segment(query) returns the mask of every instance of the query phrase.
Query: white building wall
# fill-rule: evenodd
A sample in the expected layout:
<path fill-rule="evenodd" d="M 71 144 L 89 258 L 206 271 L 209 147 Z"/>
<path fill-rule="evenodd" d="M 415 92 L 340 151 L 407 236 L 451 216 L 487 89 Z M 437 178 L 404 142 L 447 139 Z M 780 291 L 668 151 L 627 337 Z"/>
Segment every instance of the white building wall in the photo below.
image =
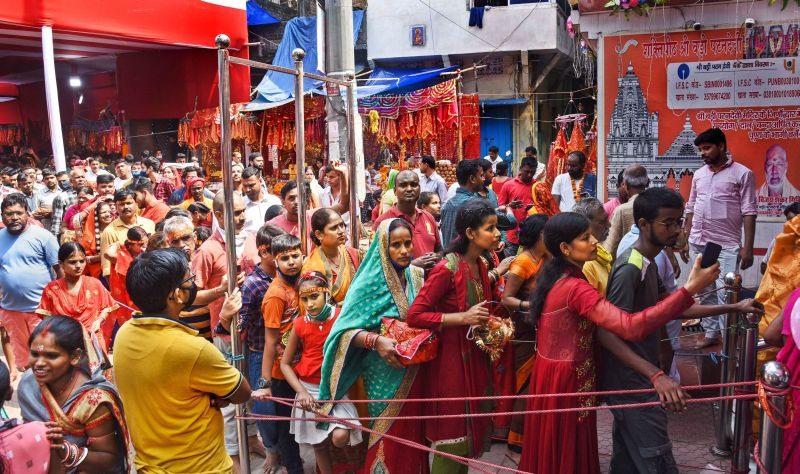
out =
<path fill-rule="evenodd" d="M 368 57 L 372 59 L 414 58 L 427 56 L 458 55 L 494 52 L 529 51 L 561 51 L 569 54 L 569 41 L 564 27 L 565 22 L 555 3 L 536 3 L 494 7 L 484 12 L 483 29 L 468 26 L 469 14 L 468 3 L 462 0 L 370 0 L 367 19 Z M 411 29 L 412 25 L 424 25 L 426 29 L 426 44 L 422 46 L 411 46 Z"/>

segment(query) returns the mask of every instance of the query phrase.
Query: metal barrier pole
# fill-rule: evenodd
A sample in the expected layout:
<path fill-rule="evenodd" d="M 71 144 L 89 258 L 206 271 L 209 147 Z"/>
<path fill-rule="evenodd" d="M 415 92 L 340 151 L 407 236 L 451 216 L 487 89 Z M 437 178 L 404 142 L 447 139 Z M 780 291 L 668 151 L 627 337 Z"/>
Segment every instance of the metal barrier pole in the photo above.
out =
<path fill-rule="evenodd" d="M 307 254 L 308 248 L 307 240 L 306 217 L 307 200 L 305 177 L 305 144 L 304 109 L 304 71 L 303 60 L 305 56 L 304 50 L 300 48 L 295 48 L 292 53 L 292 57 L 295 65 L 295 109 L 296 131 L 296 143 L 295 147 L 296 157 L 296 177 L 298 188 L 298 227 L 300 235 L 301 247 L 303 254 Z"/>
<path fill-rule="evenodd" d="M 220 130 L 221 160 L 223 175 L 224 209 L 224 222 L 227 252 L 227 272 L 228 292 L 232 293 L 236 289 L 237 277 L 237 259 L 235 245 L 235 230 L 233 204 L 232 153 L 231 137 L 229 69 L 229 53 L 227 49 L 231 43 L 228 36 L 221 34 L 216 37 L 215 41 L 218 51 Z M 240 465 L 240 472 L 249 473 L 250 469 L 248 439 L 246 421 L 240 417 L 246 416 L 245 404 L 236 404 L 235 409 Z M 236 317 L 231 320 L 231 351 L 234 366 L 243 374 L 244 370 Z"/>
<path fill-rule="evenodd" d="M 738 314 L 731 312 L 725 315 L 724 322 L 722 352 L 724 356 L 721 368 L 721 384 L 735 381 L 737 358 L 734 354 L 737 342 L 738 330 L 736 326 L 738 319 Z M 731 455 L 731 442 L 732 438 L 731 423 L 732 401 L 728 399 L 719 400 L 719 412 L 716 420 L 717 422 L 715 429 L 716 439 L 715 446 L 712 447 L 712 451 L 715 455 L 727 457 Z M 741 288 L 741 276 L 733 272 L 729 272 L 724 279 L 726 287 L 725 300 L 727 304 L 735 304 L 738 300 L 738 294 Z M 720 387 L 720 397 L 726 397 L 732 395 L 731 387 Z"/>
<path fill-rule="evenodd" d="M 759 455 L 767 473 L 772 474 L 781 473 L 782 466 L 783 429 L 776 425 L 768 415 L 762 414 L 761 435 L 759 446 Z M 785 390 L 790 384 L 790 375 L 788 370 L 782 363 L 775 361 L 770 361 L 763 366 L 761 372 L 761 381 L 767 387 L 774 390 Z M 785 407 L 785 395 L 780 395 L 769 396 L 773 408 L 783 411 Z"/>
<path fill-rule="evenodd" d="M 347 102 L 346 113 L 346 118 L 348 125 L 348 152 L 349 192 L 350 192 L 349 201 L 351 246 L 357 250 L 360 245 L 360 220 L 358 214 L 358 208 L 357 187 L 356 183 L 358 166 L 356 155 L 355 122 L 355 113 L 357 113 L 357 106 L 355 99 L 354 84 L 355 86 L 354 76 L 350 73 L 346 73 L 345 80 L 349 83 L 346 87 L 346 98 Z"/>
<path fill-rule="evenodd" d="M 733 438 L 733 456 L 732 463 L 734 472 L 747 472 L 749 468 L 752 434 L 753 400 L 736 399 L 735 404 L 735 426 Z M 756 365 L 758 336 L 758 326 L 761 316 L 754 313 L 745 314 L 746 322 L 744 341 L 744 349 L 740 354 L 741 381 L 756 381 L 755 371 Z M 754 392 L 752 385 L 741 389 L 743 391 Z"/>

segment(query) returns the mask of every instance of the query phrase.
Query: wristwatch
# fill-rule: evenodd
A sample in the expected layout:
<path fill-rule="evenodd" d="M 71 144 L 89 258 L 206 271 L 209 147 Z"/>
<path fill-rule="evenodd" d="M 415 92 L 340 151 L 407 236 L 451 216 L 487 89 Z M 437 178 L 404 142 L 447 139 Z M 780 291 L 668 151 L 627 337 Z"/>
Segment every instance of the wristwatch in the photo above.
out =
<path fill-rule="evenodd" d="M 257 384 L 257 388 L 260 389 L 266 389 L 271 388 L 272 384 L 272 380 L 267 380 L 262 377 L 258 379 Z"/>

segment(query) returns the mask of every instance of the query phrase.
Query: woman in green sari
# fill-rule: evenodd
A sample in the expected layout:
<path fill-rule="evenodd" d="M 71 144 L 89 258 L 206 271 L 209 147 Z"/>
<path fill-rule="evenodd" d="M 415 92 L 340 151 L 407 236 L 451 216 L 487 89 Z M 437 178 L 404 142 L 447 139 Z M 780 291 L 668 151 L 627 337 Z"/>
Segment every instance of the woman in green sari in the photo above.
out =
<path fill-rule="evenodd" d="M 414 416 L 421 414 L 422 408 L 418 403 L 404 404 L 403 399 L 420 397 L 422 385 L 416 378 L 418 365 L 405 367 L 400 363 L 394 340 L 379 335 L 382 318 L 389 317 L 404 320 L 409 307 L 423 283 L 423 270 L 410 266 L 413 245 L 410 225 L 402 219 L 389 219 L 381 223 L 374 239 L 347 293 L 340 316 L 335 323 L 325 344 L 319 400 L 340 399 L 344 397 L 359 377 L 363 378 L 368 400 L 393 399 L 398 401 L 387 403 L 369 403 L 369 416 Z M 380 436 L 372 435 L 369 439 L 367 456 L 362 473 L 428 473 L 428 456 L 425 452 L 408 448 Z M 422 420 L 378 420 L 368 425 L 373 430 L 424 444 L 424 424 Z M 327 403 L 321 408 L 324 413 L 330 413 L 333 404 Z"/>

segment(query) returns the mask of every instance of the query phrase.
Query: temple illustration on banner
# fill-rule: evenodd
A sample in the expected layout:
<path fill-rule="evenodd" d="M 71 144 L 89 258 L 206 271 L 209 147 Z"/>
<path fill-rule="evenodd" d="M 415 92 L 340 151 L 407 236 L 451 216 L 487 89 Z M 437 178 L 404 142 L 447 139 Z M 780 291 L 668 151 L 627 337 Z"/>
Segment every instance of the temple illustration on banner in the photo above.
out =
<path fill-rule="evenodd" d="M 618 78 L 618 92 L 611 118 L 606 143 L 606 158 L 608 165 L 608 192 L 611 197 L 616 196 L 617 175 L 627 166 L 638 164 L 646 166 L 652 186 L 664 187 L 672 178 L 676 190 L 680 192 L 680 180 L 682 176 L 691 174 L 703 164 L 694 142 L 696 135 L 687 116 L 682 130 L 662 156 L 658 154 L 660 136 L 658 112 L 648 112 L 647 102 L 642 90 L 639 79 L 635 73 L 632 64 L 629 64 L 625 75 Z"/>

